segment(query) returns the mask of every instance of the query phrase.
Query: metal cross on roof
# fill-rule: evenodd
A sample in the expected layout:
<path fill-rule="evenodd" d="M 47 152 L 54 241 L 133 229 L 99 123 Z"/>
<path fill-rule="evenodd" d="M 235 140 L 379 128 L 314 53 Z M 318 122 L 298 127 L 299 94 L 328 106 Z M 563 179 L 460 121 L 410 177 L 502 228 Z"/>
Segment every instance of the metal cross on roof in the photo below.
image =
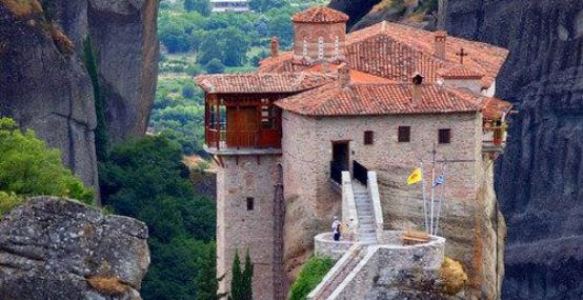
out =
<path fill-rule="evenodd" d="M 464 48 L 461 48 L 460 52 L 457 52 L 456 55 L 459 56 L 460 56 L 460 63 L 463 64 L 464 62 L 464 57 L 469 55 L 468 53 L 464 51 Z"/>

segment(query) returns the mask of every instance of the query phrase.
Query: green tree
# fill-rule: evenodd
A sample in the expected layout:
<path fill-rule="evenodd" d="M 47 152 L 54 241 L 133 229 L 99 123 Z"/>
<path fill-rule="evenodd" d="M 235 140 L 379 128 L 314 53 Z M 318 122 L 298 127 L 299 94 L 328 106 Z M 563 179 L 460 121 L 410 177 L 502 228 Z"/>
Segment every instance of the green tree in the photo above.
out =
<path fill-rule="evenodd" d="M 194 11 L 196 11 L 201 14 L 201 15 L 206 16 L 210 15 L 211 11 L 210 3 L 209 0 L 184 0 L 184 9 L 189 12 Z"/>
<path fill-rule="evenodd" d="M 151 251 L 152 263 L 143 284 L 142 295 L 145 299 L 190 299 L 196 296 L 199 289 L 212 290 L 212 281 L 196 281 L 205 260 L 210 256 L 207 252 L 215 236 L 216 221 L 215 217 L 216 213 L 214 203 L 207 199 L 195 196 L 189 177 L 189 171 L 182 163 L 182 152 L 179 144 L 169 141 L 165 136 L 156 136 L 129 141 L 114 148 L 110 154 L 108 161 L 100 164 L 100 183 L 103 203 L 113 208 L 117 213 L 136 218 L 147 223 L 150 235 L 148 241 Z"/>
<path fill-rule="evenodd" d="M 251 9 L 259 12 L 263 12 L 276 8 L 284 7 L 287 3 L 283 0 L 250 0 L 249 3 Z"/>
<path fill-rule="evenodd" d="M 245 266 L 242 275 L 242 284 L 244 300 L 253 300 L 252 282 L 254 267 L 251 261 L 249 251 L 248 249 L 246 254 L 245 261 Z"/>
<path fill-rule="evenodd" d="M 223 55 L 222 46 L 219 42 L 218 37 L 214 34 L 208 33 L 210 34 L 206 34 L 201 42 L 197 56 L 197 62 L 203 65 L 209 63 L 212 59 L 217 59 L 222 62 L 223 60 Z"/>
<path fill-rule="evenodd" d="M 216 269 L 216 244 L 213 242 L 207 244 L 203 253 L 199 259 L 198 267 L 200 268 L 195 280 L 197 288 L 196 300 L 203 300 L 220 299 L 224 297 L 224 295 L 217 295 L 219 279 L 217 278 Z"/>
<path fill-rule="evenodd" d="M 0 190 L 5 192 L 23 196 L 46 195 L 73 198 L 88 204 L 94 204 L 94 194 L 92 190 L 84 186 L 80 179 L 76 178 L 62 163 L 59 150 L 48 148 L 44 142 L 36 137 L 34 133 L 29 130 L 22 132 L 13 120 L 8 118 L 0 118 Z"/>
<path fill-rule="evenodd" d="M 308 294 L 321 282 L 324 277 L 334 265 L 335 261 L 330 258 L 313 256 L 307 261 L 302 268 L 298 277 L 291 287 L 289 300 L 300 300 L 305 299 Z"/>
<path fill-rule="evenodd" d="M 207 73 L 212 74 L 216 74 L 223 73 L 225 69 L 225 67 L 222 62 L 218 59 L 214 58 L 216 59 L 211 60 L 205 67 L 207 71 Z"/>
<path fill-rule="evenodd" d="M 225 38 L 223 42 L 224 46 L 225 47 L 221 47 L 224 49 L 223 62 L 226 66 L 239 66 L 243 65 L 246 61 L 246 54 L 249 49 L 249 42 L 244 34 L 239 30 L 230 26 L 219 35 Z"/>
<path fill-rule="evenodd" d="M 252 285 L 253 269 L 248 250 L 245 259 L 245 266 L 243 270 L 241 270 L 241 262 L 237 251 L 234 258 L 232 268 L 232 274 L 231 287 L 229 299 L 234 300 L 252 300 Z"/>

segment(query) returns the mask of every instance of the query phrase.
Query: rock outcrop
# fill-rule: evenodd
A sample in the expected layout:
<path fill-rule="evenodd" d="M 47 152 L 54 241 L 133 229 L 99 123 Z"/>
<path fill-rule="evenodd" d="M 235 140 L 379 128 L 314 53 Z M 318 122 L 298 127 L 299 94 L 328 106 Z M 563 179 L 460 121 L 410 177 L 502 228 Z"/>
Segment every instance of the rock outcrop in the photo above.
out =
<path fill-rule="evenodd" d="M 112 143 L 117 143 L 129 137 L 142 136 L 146 131 L 155 95 L 158 70 L 159 44 L 157 36 L 157 26 L 158 0 L 89 0 L 88 12 L 89 32 L 91 42 L 97 57 L 99 82 L 106 109 L 105 114 L 109 138 Z"/>
<path fill-rule="evenodd" d="M 99 210 L 70 200 L 47 197 L 39 197 L 30 199 L 4 216 L 0 223 L 0 293 L 3 299 L 141 299 L 138 292 L 150 262 L 149 250 L 147 244 L 148 232 L 145 224 L 137 220 L 125 217 L 104 214 Z"/>
<path fill-rule="evenodd" d="M 158 42 L 156 32 L 157 0 L 131 0 L 115 1 L 97 0 L 69 1 L 61 0 L 43 1 L 33 0 L 27 1 L 1 0 L 0 5 L 0 115 L 13 117 L 21 127 L 32 129 L 51 146 L 61 149 L 64 162 L 87 184 L 96 186 L 98 182 L 95 143 L 96 137 L 97 116 L 101 113 L 104 117 L 110 141 L 116 143 L 129 136 L 138 136 L 145 133 L 151 107 L 153 103 L 157 72 Z M 97 87 L 93 86 L 86 63 L 92 63 L 97 71 Z M 90 44 L 97 58 L 92 62 L 84 61 L 86 48 Z M 102 96 L 96 101 L 104 101 L 103 112 L 96 112 L 94 89 Z"/>
<path fill-rule="evenodd" d="M 498 1 L 469 0 L 465 1 L 450 1 L 447 13 L 447 29 L 452 34 L 499 45 L 510 49 L 510 56 L 499 77 L 497 88 L 498 95 L 515 103 L 520 112 L 511 119 L 509 145 L 497 167 L 496 188 L 504 215 L 508 224 L 508 235 L 506 255 L 506 273 L 503 290 L 503 299 L 580 299 L 583 289 L 578 279 L 583 276 L 583 228 L 581 219 L 583 192 L 583 43 L 583 2 L 575 0 Z"/>
<path fill-rule="evenodd" d="M 60 42 L 55 33 L 63 33 L 59 28 L 49 29 L 53 24 L 46 20 L 42 12 L 31 11 L 25 15 L 17 15 L 0 0 L 0 115 L 13 117 L 21 127 L 35 130 L 38 136 L 45 140 L 49 146 L 59 148 L 62 153 L 63 160 L 86 184 L 97 185 L 97 173 L 94 132 L 96 125 L 95 109 L 91 82 L 79 55 L 71 48 Z M 83 31 L 79 26 L 69 25 L 70 31 Z M 79 17 L 74 12 L 69 18 Z"/>

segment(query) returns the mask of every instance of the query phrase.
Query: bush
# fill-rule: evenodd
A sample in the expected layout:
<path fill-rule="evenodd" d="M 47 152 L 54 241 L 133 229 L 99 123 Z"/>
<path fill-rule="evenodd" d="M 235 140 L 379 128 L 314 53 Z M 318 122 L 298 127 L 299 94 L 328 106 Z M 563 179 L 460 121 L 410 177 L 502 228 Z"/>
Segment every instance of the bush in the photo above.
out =
<path fill-rule="evenodd" d="M 217 74 L 222 73 L 225 71 L 225 67 L 222 62 L 218 59 L 214 58 L 216 59 L 212 59 L 205 67 L 207 71 L 207 73 L 212 74 Z"/>
<path fill-rule="evenodd" d="M 331 258 L 314 256 L 305 263 L 298 277 L 291 288 L 290 296 L 289 300 L 297 300 L 306 299 L 307 295 L 321 282 L 324 276 L 328 273 L 335 263 Z"/>
<path fill-rule="evenodd" d="M 33 132 L 29 130 L 25 132 L 20 131 L 13 120 L 8 118 L 0 118 L 0 174 L 0 190 L 22 196 L 46 195 L 71 198 L 77 199 L 87 204 L 94 204 L 94 194 L 92 190 L 84 186 L 80 179 L 76 178 L 62 163 L 59 150 L 48 148 L 44 142 L 37 138 Z"/>
<path fill-rule="evenodd" d="M 10 211 L 15 207 L 21 204 L 23 200 L 19 197 L 17 196 L 13 193 L 8 193 L 1 191 L 0 192 L 0 221 L 2 218 L 2 216 Z"/>

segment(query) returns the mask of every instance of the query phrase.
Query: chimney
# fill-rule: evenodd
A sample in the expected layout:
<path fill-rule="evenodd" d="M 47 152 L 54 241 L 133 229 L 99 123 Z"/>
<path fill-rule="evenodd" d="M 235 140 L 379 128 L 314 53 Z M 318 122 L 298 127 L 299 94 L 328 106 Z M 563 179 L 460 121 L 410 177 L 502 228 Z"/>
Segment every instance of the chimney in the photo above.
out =
<path fill-rule="evenodd" d="M 272 37 L 271 42 L 271 57 L 278 57 L 279 53 L 279 41 L 277 37 Z"/>
<path fill-rule="evenodd" d="M 412 104 L 415 106 L 421 105 L 420 104 L 422 100 L 422 91 L 421 89 L 424 77 L 419 73 L 417 72 L 413 75 L 412 80 Z"/>
<path fill-rule="evenodd" d="M 434 55 L 439 58 L 443 60 L 445 59 L 446 55 L 446 48 L 447 32 L 445 31 L 436 31 L 435 34 L 434 51 Z"/>
<path fill-rule="evenodd" d="M 338 78 L 341 85 L 342 86 L 344 87 L 350 84 L 351 80 L 350 75 L 350 69 L 346 63 L 344 63 L 340 65 L 338 69 Z"/>

